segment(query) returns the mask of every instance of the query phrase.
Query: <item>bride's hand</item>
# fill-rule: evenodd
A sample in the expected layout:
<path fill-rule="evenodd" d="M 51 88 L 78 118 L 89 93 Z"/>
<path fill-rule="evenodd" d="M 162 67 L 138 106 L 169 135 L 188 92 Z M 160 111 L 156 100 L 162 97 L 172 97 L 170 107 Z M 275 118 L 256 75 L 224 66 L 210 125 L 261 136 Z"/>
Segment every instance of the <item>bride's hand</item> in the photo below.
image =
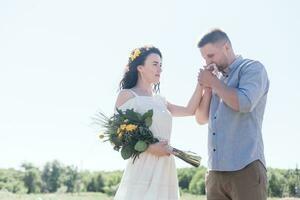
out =
<path fill-rule="evenodd" d="M 204 92 L 211 93 L 212 91 L 213 90 L 209 87 L 204 87 Z"/>
<path fill-rule="evenodd" d="M 156 143 L 149 145 L 149 146 L 147 150 L 150 153 L 154 155 L 159 157 L 164 156 L 169 156 L 170 154 L 170 150 L 168 148 L 168 143 L 166 141 L 162 141 L 157 143 Z"/>

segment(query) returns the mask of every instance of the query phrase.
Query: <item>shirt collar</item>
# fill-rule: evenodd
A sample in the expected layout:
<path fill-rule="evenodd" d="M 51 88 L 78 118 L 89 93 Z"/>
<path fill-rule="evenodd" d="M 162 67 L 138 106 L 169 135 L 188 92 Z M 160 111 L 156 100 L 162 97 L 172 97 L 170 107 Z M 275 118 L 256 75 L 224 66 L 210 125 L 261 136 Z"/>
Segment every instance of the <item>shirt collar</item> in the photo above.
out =
<path fill-rule="evenodd" d="M 236 56 L 235 60 L 224 70 L 224 74 L 223 72 L 222 75 L 227 77 L 233 69 L 234 69 L 238 66 L 240 65 L 243 60 L 242 56 L 241 55 L 237 55 L 239 56 Z"/>

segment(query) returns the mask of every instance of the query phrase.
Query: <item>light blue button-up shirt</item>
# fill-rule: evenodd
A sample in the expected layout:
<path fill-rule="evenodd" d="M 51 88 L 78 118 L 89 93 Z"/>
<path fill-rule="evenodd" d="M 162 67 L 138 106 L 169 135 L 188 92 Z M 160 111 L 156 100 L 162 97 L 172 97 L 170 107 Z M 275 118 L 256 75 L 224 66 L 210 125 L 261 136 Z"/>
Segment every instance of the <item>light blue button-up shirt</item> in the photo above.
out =
<path fill-rule="evenodd" d="M 210 107 L 208 130 L 208 152 L 209 156 L 208 161 L 208 169 L 218 171 L 235 171 L 243 168 L 250 163 L 256 160 L 260 160 L 265 166 L 264 149 L 262 135 L 262 124 L 269 86 L 269 82 L 266 70 L 260 62 L 242 58 L 240 55 L 235 60 L 229 67 L 228 73 L 221 77 L 221 81 L 230 87 L 235 89 L 237 93 L 240 111 L 239 112 L 235 111 L 220 99 L 214 91 L 213 92 Z"/>

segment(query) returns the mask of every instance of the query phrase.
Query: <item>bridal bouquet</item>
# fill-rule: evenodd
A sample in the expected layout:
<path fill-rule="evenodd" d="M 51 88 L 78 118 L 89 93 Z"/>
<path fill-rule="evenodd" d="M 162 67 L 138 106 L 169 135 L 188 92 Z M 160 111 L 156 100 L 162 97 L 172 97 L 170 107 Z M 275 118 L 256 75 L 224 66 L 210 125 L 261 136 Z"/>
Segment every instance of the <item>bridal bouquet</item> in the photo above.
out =
<path fill-rule="evenodd" d="M 152 123 L 153 110 L 149 110 L 145 113 L 143 115 L 139 113 L 134 111 L 134 109 L 128 109 L 124 111 L 117 109 L 117 111 L 112 117 L 108 117 L 101 112 L 97 113 L 95 117 L 94 116 L 95 123 L 100 124 L 104 129 L 103 133 L 100 135 L 100 139 L 104 141 L 104 142 L 109 141 L 113 146 L 114 150 L 119 151 L 121 150 L 121 155 L 124 160 L 131 158 L 133 158 L 133 162 L 142 153 L 146 151 L 149 145 L 160 141 L 156 138 L 155 138 L 149 128 Z M 188 151 L 182 151 L 173 147 L 169 146 L 172 154 L 190 164 L 195 167 L 197 167 L 200 165 L 201 157 L 192 152 Z"/>

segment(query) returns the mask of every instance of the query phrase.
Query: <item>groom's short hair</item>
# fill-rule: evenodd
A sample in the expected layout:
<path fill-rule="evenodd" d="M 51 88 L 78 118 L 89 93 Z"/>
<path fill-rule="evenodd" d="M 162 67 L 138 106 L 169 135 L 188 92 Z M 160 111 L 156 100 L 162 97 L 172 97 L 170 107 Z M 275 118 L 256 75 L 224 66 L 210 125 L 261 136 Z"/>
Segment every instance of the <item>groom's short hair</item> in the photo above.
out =
<path fill-rule="evenodd" d="M 225 32 L 219 29 L 213 29 L 202 37 L 198 43 L 197 45 L 199 49 L 207 44 L 211 43 L 213 44 L 221 41 L 228 42 L 229 42 L 230 45 L 231 43 L 229 39 L 229 38 Z"/>

